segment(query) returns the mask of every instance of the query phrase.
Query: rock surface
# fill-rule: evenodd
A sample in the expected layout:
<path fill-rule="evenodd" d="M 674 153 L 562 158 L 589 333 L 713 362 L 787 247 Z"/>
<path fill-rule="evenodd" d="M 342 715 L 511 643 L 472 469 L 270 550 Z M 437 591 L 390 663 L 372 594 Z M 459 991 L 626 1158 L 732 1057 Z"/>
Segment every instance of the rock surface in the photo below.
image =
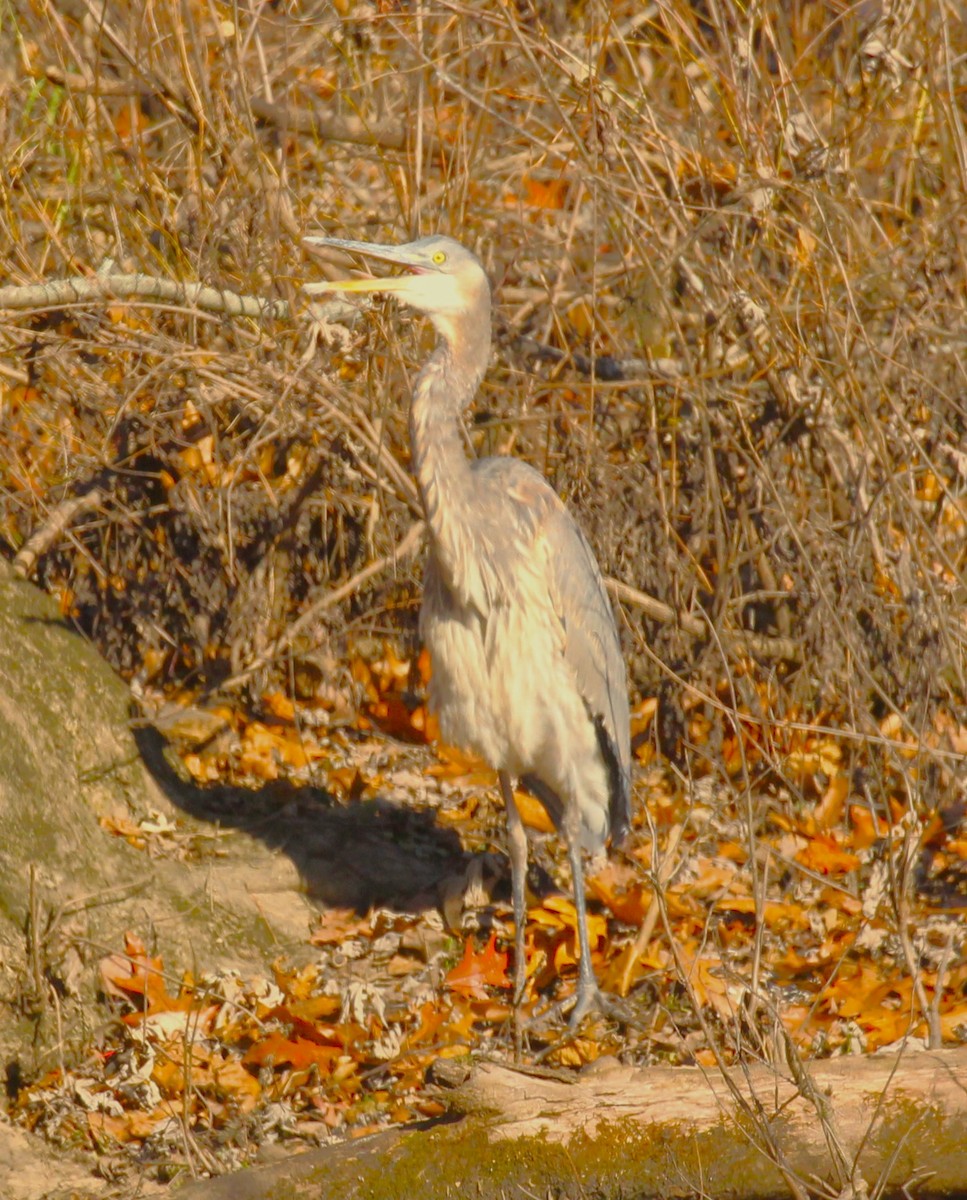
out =
<path fill-rule="evenodd" d="M 130 727 L 129 690 L 85 640 L 69 628 L 51 599 L 19 578 L 0 559 L 0 1048 L 10 1091 L 19 1079 L 54 1065 L 89 1038 L 97 991 L 99 958 L 123 948 L 124 932 L 133 930 L 177 971 L 199 961 L 207 968 L 264 969 L 273 956 L 304 944 L 312 911 L 295 862 L 238 828 L 223 834 L 206 821 L 187 815 L 190 803 L 149 771 Z M 51 1148 L 0 1122 L 0 1196 L 25 1198 L 57 1193 L 57 1185 L 82 1195 L 84 1168 L 70 1161 L 58 1167 Z M 154 857 L 109 831 L 153 817 L 216 847 L 219 855 Z M 92 1195 L 107 1185 L 91 1177 Z M 28 1169 L 34 1158 L 45 1170 Z"/>

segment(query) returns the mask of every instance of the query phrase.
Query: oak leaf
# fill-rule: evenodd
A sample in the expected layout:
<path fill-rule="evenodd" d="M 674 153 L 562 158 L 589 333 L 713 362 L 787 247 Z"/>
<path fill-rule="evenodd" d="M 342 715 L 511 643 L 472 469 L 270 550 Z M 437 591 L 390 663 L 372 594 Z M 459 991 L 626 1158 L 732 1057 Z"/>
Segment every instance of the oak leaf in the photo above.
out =
<path fill-rule="evenodd" d="M 511 982 L 506 972 L 509 955 L 496 949 L 496 934 L 492 933 L 488 942 L 482 951 L 475 951 L 472 938 L 467 940 L 462 959 L 445 977 L 446 986 L 451 990 L 469 996 L 482 999 L 488 998 L 486 987 L 509 987 Z"/>

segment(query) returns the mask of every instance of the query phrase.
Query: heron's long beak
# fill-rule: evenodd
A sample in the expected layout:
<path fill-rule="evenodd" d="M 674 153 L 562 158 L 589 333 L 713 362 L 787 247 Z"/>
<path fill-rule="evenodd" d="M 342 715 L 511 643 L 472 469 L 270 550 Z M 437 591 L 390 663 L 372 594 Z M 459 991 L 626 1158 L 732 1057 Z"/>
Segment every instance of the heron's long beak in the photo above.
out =
<path fill-rule="evenodd" d="M 303 239 L 306 244 L 329 246 L 370 259 L 389 263 L 403 268 L 412 274 L 423 274 L 429 267 L 409 245 L 395 247 L 344 239 L 310 236 Z M 408 287 L 409 280 L 407 275 L 396 276 L 360 278 L 326 281 L 322 284 L 312 284 L 313 291 L 320 290 L 346 292 L 390 292 L 404 290 Z"/>

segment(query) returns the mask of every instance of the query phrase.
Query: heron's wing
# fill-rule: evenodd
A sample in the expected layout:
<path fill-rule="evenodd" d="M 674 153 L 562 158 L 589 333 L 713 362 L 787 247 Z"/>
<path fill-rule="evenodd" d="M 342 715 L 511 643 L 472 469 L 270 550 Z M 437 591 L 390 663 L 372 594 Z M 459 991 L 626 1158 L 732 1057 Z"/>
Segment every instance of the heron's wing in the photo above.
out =
<path fill-rule="evenodd" d="M 627 693 L 627 677 L 613 612 L 596 559 L 585 535 L 551 488 L 554 504 L 549 504 L 543 530 L 548 566 L 548 579 L 552 600 L 562 620 L 565 634 L 565 655 L 574 670 L 582 696 L 595 723 L 597 734 L 610 773 L 610 824 L 612 839 L 620 843 L 630 824 L 630 723 Z"/>
<path fill-rule="evenodd" d="M 499 484 L 521 513 L 520 527 L 529 527 L 534 567 L 546 584 L 549 601 L 562 626 L 564 654 L 593 722 L 609 773 L 611 838 L 619 842 L 630 825 L 630 725 L 625 668 L 612 609 L 596 559 L 586 537 L 552 487 L 539 473 L 514 458 L 491 458 L 475 464 Z"/>

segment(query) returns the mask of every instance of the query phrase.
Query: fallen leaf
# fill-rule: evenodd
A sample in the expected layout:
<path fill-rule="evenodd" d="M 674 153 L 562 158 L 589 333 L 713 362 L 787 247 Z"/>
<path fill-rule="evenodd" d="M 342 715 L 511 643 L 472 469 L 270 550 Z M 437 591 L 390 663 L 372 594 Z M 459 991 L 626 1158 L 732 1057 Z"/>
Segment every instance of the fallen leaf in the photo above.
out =
<path fill-rule="evenodd" d="M 818 834 L 807 842 L 806 846 L 795 855 L 796 860 L 804 866 L 821 874 L 828 875 L 841 875 L 857 869 L 860 865 L 860 860 L 857 855 L 842 848 L 833 836 L 826 834 Z"/>
<path fill-rule="evenodd" d="M 142 830 L 126 816 L 104 816 L 99 819 L 100 826 L 113 836 L 122 837 L 132 846 L 137 849 L 143 849 L 148 842 Z"/>
<path fill-rule="evenodd" d="M 654 894 L 650 887 L 640 881 L 639 873 L 626 865 L 609 861 L 603 869 L 587 879 L 588 891 L 620 921 L 634 927 L 640 926 L 653 902 Z"/>
<path fill-rule="evenodd" d="M 137 1110 L 119 1115 L 113 1115 L 102 1112 L 92 1112 L 87 1114 L 87 1122 L 92 1133 L 108 1136 L 118 1142 L 140 1141 L 149 1137 L 171 1117 L 172 1113 L 159 1109 L 145 1114 Z"/>
<path fill-rule="evenodd" d="M 524 202 L 531 208 L 560 210 L 564 207 L 570 184 L 568 180 L 560 177 L 554 178 L 546 181 L 537 179 L 530 175 L 525 175 L 522 181 Z"/>
<path fill-rule="evenodd" d="M 830 829 L 839 823 L 842 817 L 846 800 L 850 791 L 850 779 L 848 775 L 838 771 L 831 779 L 819 803 L 814 807 L 813 816 L 817 829 L 825 831 Z"/>
<path fill-rule="evenodd" d="M 538 799 L 527 792 L 519 790 L 514 790 L 514 800 L 522 821 L 525 826 L 539 832 L 550 833 L 555 832 L 555 826 L 547 811 Z"/>
<path fill-rule="evenodd" d="M 343 1055 L 342 1046 L 321 1045 L 316 1041 L 299 1036 L 288 1038 L 277 1032 L 271 1032 L 247 1050 L 242 1060 L 245 1065 L 280 1067 L 287 1066 L 297 1069 L 304 1069 L 314 1065 L 327 1075 L 333 1063 Z"/>
<path fill-rule="evenodd" d="M 163 960 L 159 957 L 148 957 L 144 943 L 136 934 L 129 932 L 125 934 L 125 953 L 106 956 L 100 960 L 99 969 L 102 987 L 106 994 L 124 998 L 138 1006 L 140 1015 L 167 1010 L 177 1005 L 176 998 L 169 995 L 166 989 L 163 974 Z"/>
<path fill-rule="evenodd" d="M 482 951 L 475 951 L 472 939 L 467 939 L 462 960 L 445 976 L 445 984 L 451 990 L 471 997 L 483 999 L 488 998 L 486 987 L 509 987 L 511 982 L 506 972 L 509 955 L 496 949 L 496 933 L 491 933 L 489 941 Z"/>
<path fill-rule="evenodd" d="M 290 698 L 283 692 L 276 690 L 263 694 L 262 702 L 267 712 L 275 718 L 289 722 L 294 721 L 295 715 L 295 706 Z"/>
<path fill-rule="evenodd" d="M 309 939 L 310 944 L 320 946 L 341 944 L 344 940 L 361 936 L 369 938 L 372 934 L 372 923 L 369 915 L 361 917 L 354 908 L 330 908 L 322 913 L 315 929 Z"/>
<path fill-rule="evenodd" d="M 759 903 L 752 897 L 728 897 L 716 902 L 715 911 L 725 914 L 731 913 L 754 916 L 762 920 L 767 927 L 777 932 L 790 929 L 805 930 L 810 928 L 809 916 L 800 905 L 793 903 L 770 901 Z"/>

